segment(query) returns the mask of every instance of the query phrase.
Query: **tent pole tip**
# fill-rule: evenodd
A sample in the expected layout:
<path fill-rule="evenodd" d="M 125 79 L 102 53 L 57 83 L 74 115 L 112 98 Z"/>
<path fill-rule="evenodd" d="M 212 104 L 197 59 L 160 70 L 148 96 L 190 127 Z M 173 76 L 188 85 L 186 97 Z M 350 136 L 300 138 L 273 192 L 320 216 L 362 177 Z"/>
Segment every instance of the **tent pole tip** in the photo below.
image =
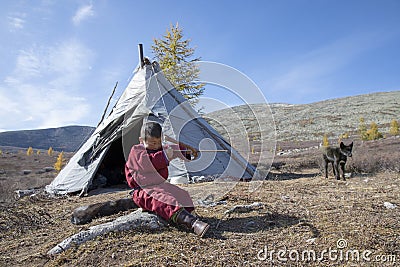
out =
<path fill-rule="evenodd" d="M 139 53 L 139 55 L 140 65 L 142 69 L 144 65 L 144 61 L 143 48 L 143 44 L 139 44 L 138 47 Z"/>

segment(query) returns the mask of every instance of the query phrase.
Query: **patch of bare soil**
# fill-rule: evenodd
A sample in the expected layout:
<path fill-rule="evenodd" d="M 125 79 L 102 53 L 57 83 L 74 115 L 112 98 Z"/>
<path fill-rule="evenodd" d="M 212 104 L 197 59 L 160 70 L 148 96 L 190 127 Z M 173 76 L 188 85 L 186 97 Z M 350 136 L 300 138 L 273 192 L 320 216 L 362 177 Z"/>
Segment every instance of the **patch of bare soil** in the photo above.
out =
<path fill-rule="evenodd" d="M 225 202 L 215 206 L 201 206 L 196 208 L 196 213 L 212 226 L 205 238 L 200 238 L 180 227 L 170 226 L 153 232 L 139 229 L 108 234 L 74 247 L 54 257 L 46 256 L 48 251 L 66 238 L 93 225 L 111 221 L 129 211 L 93 220 L 90 224 L 78 226 L 70 223 L 71 212 L 79 206 L 128 197 L 128 191 L 98 195 L 81 198 L 74 196 L 54 198 L 39 194 L 14 201 L 3 201 L 0 205 L 0 266 L 284 266 L 393 266 L 400 261 L 400 201 L 400 173 L 394 171 L 371 174 L 358 173 L 344 181 L 337 181 L 331 176 L 328 180 L 323 177 L 319 168 L 312 165 L 306 168 L 302 156 L 297 160 L 293 157 L 279 159 L 287 165 L 273 168 L 270 176 L 276 179 L 265 180 L 255 192 L 250 191 L 249 183 L 239 183 L 223 197 Z M 260 209 L 239 213 L 224 214 L 228 210 L 237 205 L 245 205 L 260 201 L 263 205 Z M 33 174 L 21 177 L 41 180 L 49 173 Z M 6 175 L 0 176 L 12 187 Z M 20 163 L 21 169 L 29 168 Z M 42 166 L 49 165 L 50 161 Z"/>

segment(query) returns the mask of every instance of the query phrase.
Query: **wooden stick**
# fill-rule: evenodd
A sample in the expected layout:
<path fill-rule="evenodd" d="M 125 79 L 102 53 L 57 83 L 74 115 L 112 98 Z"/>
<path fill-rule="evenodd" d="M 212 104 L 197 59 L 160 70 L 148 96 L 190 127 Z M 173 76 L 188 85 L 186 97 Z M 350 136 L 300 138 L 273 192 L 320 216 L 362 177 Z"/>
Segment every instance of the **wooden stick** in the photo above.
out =
<path fill-rule="evenodd" d="M 198 152 L 226 152 L 229 150 L 195 150 Z M 193 152 L 190 150 L 175 150 L 173 151 L 188 152 Z"/>
<path fill-rule="evenodd" d="M 139 53 L 139 55 L 140 65 L 142 69 L 145 63 L 144 62 L 143 46 L 143 44 L 139 44 L 138 47 Z"/>
<path fill-rule="evenodd" d="M 164 135 L 164 140 L 170 142 L 181 145 L 185 146 L 189 146 L 172 138 L 166 135 Z M 223 150 L 224 149 L 220 150 L 195 150 L 198 152 L 228 152 L 228 150 Z M 185 149 L 187 150 L 173 150 L 175 151 L 186 152 L 184 151 L 193 152 L 189 149 Z"/>
<path fill-rule="evenodd" d="M 102 116 L 100 121 L 97 126 L 98 126 L 102 123 L 104 119 L 110 103 L 113 96 L 115 92 L 118 85 L 118 81 L 117 81 L 112 91 L 111 95 L 108 100 L 107 104 Z"/>

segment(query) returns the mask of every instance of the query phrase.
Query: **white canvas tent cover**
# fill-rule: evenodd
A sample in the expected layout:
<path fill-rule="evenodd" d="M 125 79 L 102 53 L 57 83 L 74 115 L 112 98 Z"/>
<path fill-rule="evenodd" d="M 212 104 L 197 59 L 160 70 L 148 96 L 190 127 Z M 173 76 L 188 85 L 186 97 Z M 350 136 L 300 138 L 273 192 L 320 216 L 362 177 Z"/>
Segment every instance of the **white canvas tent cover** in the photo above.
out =
<path fill-rule="evenodd" d="M 73 156 L 50 185 L 46 185 L 46 192 L 53 194 L 64 194 L 76 192 L 86 193 L 90 188 L 93 180 L 100 166 L 106 161 L 110 164 L 118 164 L 120 168 L 124 167 L 125 160 L 133 144 L 137 144 L 141 126 L 144 120 L 151 120 L 159 122 L 163 128 L 163 133 L 183 143 L 199 149 L 218 150 L 226 150 L 226 152 L 217 152 L 201 153 L 197 159 L 190 161 L 184 161 L 177 159 L 170 162 L 169 171 L 169 180 L 174 181 L 190 180 L 192 176 L 204 176 L 235 177 L 245 179 L 251 179 L 255 174 L 255 167 L 251 165 L 236 151 L 192 108 L 190 104 L 171 84 L 164 76 L 157 62 L 150 63 L 149 61 L 136 69 L 130 82 L 110 113 L 98 126 L 88 139 Z"/>

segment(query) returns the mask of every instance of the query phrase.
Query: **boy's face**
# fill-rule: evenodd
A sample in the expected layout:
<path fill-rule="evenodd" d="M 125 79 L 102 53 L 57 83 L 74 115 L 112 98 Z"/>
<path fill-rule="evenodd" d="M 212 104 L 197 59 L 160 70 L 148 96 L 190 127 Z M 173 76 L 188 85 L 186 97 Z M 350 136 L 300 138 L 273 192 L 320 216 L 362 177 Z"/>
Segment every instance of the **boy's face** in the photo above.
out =
<path fill-rule="evenodd" d="M 140 138 L 140 142 L 144 145 L 146 149 L 155 150 L 157 150 L 161 148 L 162 146 L 162 140 L 161 138 L 153 137 L 149 137 L 145 139 L 147 140 L 143 139 L 145 138 Z"/>

